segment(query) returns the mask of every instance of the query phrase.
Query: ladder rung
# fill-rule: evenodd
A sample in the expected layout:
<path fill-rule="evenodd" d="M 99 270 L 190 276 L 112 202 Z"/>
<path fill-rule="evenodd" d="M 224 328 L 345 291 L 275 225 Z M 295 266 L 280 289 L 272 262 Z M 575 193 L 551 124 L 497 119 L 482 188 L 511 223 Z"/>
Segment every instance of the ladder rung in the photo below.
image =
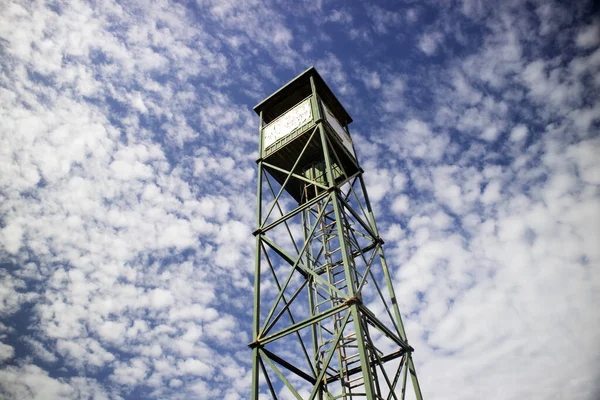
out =
<path fill-rule="evenodd" d="M 318 307 L 329 302 L 331 302 L 334 300 L 330 298 L 328 298 L 323 301 L 316 304 L 316 307 Z"/>
<path fill-rule="evenodd" d="M 363 379 L 362 385 L 363 383 L 364 385 L 364 379 L 362 375 L 359 376 L 353 379 L 347 381 L 346 383 L 349 384 L 353 383 L 359 380 Z"/>
<path fill-rule="evenodd" d="M 341 247 L 340 247 L 336 248 L 336 249 L 325 253 L 326 256 L 330 256 L 336 253 L 336 252 L 340 251 Z"/>

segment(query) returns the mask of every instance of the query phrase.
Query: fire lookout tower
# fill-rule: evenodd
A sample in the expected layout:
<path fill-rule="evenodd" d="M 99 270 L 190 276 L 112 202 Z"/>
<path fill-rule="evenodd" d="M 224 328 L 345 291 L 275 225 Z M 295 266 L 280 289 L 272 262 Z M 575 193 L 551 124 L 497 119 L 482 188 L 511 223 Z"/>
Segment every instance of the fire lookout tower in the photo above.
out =
<path fill-rule="evenodd" d="M 348 127 L 353 120 L 315 69 L 311 67 L 253 108 L 260 118 L 259 139 L 255 273 L 252 357 L 252 399 L 288 397 L 299 399 L 405 399 L 408 372 L 416 400 L 422 397 L 412 358 L 413 348 L 408 344 L 391 278 L 363 178 Z"/>

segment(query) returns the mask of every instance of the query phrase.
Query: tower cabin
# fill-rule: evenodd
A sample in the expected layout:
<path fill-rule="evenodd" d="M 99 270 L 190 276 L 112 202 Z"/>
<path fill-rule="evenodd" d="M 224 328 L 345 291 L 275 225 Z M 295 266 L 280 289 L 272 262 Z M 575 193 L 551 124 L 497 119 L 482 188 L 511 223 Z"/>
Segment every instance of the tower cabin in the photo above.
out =
<path fill-rule="evenodd" d="M 333 171 L 334 184 L 338 184 L 360 171 L 348 126 L 353 120 L 314 67 L 310 67 L 273 94 L 254 107 L 254 111 L 260 116 L 260 157 L 263 161 L 263 165 L 280 185 L 285 185 L 285 190 L 300 204 L 310 200 L 326 187 L 332 186 L 328 180 L 326 174 L 323 146 L 318 129 L 324 129 L 329 149 L 329 155 Z M 290 171 L 292 176 L 288 179 Z"/>

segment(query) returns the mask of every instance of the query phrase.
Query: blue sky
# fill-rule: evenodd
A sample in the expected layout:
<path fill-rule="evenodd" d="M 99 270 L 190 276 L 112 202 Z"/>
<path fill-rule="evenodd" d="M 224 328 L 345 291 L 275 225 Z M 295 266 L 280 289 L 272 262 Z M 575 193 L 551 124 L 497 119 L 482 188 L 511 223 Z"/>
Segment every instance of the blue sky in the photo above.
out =
<path fill-rule="evenodd" d="M 122 399 L 151 398 L 247 399 L 249 395 L 253 241 L 258 118 L 252 113 L 252 106 L 311 65 L 315 66 L 355 120 L 350 127 L 379 224 L 425 399 L 597 399 L 600 394 L 600 321 L 596 308 L 600 301 L 600 21 L 592 2 L 452 1 L 431 2 L 253 1 L 72 1 L 0 3 L 0 397 L 48 399 Z"/>

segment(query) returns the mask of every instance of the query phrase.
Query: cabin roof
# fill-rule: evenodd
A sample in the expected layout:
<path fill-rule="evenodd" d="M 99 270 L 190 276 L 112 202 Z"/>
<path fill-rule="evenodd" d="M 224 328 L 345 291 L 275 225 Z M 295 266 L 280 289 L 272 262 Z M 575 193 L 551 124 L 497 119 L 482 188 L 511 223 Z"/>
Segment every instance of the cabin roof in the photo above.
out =
<path fill-rule="evenodd" d="M 253 108 L 259 116 L 262 110 L 264 123 L 268 124 L 298 103 L 312 94 L 310 82 L 310 77 L 313 77 L 317 93 L 331 111 L 342 125 L 346 125 L 352 122 L 352 119 L 334 94 L 314 67 L 312 66 L 306 70 L 269 96 Z"/>

